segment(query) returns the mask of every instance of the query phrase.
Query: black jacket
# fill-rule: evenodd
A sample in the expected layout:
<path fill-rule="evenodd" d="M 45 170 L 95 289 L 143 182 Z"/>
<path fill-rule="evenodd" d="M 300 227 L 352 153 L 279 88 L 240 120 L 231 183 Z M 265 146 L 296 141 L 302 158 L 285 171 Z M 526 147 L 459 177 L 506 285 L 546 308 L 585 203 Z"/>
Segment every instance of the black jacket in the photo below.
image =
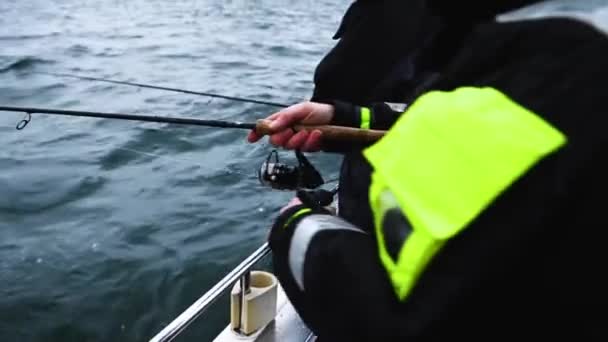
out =
<path fill-rule="evenodd" d="M 430 15 L 423 0 L 358 0 L 352 4 L 346 13 L 334 38 L 339 40 L 333 49 L 322 59 L 315 72 L 315 88 L 311 101 L 336 104 L 337 110 L 333 124 L 359 127 L 359 106 L 372 106 L 380 111 L 372 111 L 372 129 L 385 129 L 391 126 L 401 112 L 394 113 L 379 102 L 403 102 L 405 96 L 418 81 L 414 78 L 416 56 L 437 29 L 437 19 Z M 371 229 L 371 213 L 369 207 L 364 199 L 369 185 L 370 167 L 359 152 L 366 145 L 356 144 L 326 144 L 323 150 L 345 154 L 340 171 L 339 215 L 349 221 L 367 229 Z"/>
<path fill-rule="evenodd" d="M 402 100 L 403 93 L 411 87 L 410 81 L 415 69 L 413 64 L 415 56 L 436 29 L 436 18 L 430 15 L 423 0 L 358 0 L 353 3 L 347 11 L 334 38 L 338 40 L 337 44 L 322 60 L 317 67 L 314 76 L 315 89 L 311 101 L 326 102 L 339 100 L 357 105 L 366 105 L 372 102 L 381 101 L 398 102 Z"/>
<path fill-rule="evenodd" d="M 428 89 L 449 91 L 464 86 L 495 88 L 555 126 L 569 138 L 568 146 L 541 162 L 512 185 L 459 235 L 449 241 L 424 272 L 406 303 L 401 303 L 395 296 L 379 258 L 374 237 L 339 219 L 317 210 L 300 216 L 283 228 L 287 217 L 300 208 L 296 208 L 278 218 L 270 237 L 277 275 L 302 317 L 317 334 L 329 341 L 419 341 L 488 339 L 495 340 L 519 340 L 523 339 L 601 341 L 608 340 L 608 327 L 605 323 L 606 283 L 602 274 L 606 260 L 603 233 L 606 222 L 603 208 L 608 190 L 608 141 L 604 83 L 608 76 L 608 40 L 605 32 L 592 23 L 562 14 L 531 19 L 525 16 L 515 21 L 506 16 L 467 27 L 457 41 L 437 39 L 433 51 L 451 52 L 444 60 L 442 77 Z M 299 253 L 302 257 L 300 264 L 292 256 Z M 301 246 L 304 231 L 307 245 Z"/>

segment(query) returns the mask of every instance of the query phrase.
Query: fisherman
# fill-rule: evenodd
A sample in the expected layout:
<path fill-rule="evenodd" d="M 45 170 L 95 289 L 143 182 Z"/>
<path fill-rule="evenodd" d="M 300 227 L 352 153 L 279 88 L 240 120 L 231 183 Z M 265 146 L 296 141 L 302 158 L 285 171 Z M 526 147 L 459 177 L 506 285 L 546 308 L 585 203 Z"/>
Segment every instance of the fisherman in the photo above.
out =
<path fill-rule="evenodd" d="M 424 54 L 433 67 L 441 66 L 442 74 L 421 97 L 416 98 L 383 139 L 363 152 L 374 169 L 368 198 L 374 217 L 374 231 L 369 233 L 313 204 L 296 198 L 283 208 L 269 235 L 276 274 L 300 316 L 322 341 L 467 341 L 474 338 L 511 341 L 525 339 L 593 341 L 608 341 L 608 330 L 604 313 L 607 284 L 599 276 L 606 263 L 604 240 L 600 232 L 605 226 L 605 197 L 608 192 L 608 140 L 603 81 L 608 79 L 608 39 L 591 15 L 571 14 L 554 2 L 542 3 L 532 0 L 472 1 L 431 0 L 431 8 L 449 23 Z M 319 137 L 314 133 L 293 135 L 284 127 L 293 121 L 289 112 L 275 116 L 278 132 L 270 137 L 275 143 L 290 144 L 294 139 L 314 148 Z M 309 116 L 296 116 L 294 120 L 331 122 L 332 106 L 308 103 Z M 592 1 L 576 1 L 581 8 L 594 7 Z"/>
<path fill-rule="evenodd" d="M 402 103 L 410 91 L 431 73 L 414 76 L 417 53 L 437 30 L 438 21 L 427 9 L 424 0 L 357 0 L 348 8 L 334 37 L 338 42 L 317 66 L 314 77 L 315 87 L 310 101 L 334 106 L 338 113 L 324 123 L 370 129 L 386 129 L 391 126 L 402 112 L 403 105 L 396 105 L 399 110 L 395 112 L 385 103 Z M 365 229 L 373 230 L 373 222 L 370 208 L 365 199 L 370 181 L 371 168 L 360 152 L 366 145 L 358 144 L 339 144 L 322 141 L 312 144 L 304 144 L 302 138 L 303 133 L 287 144 L 291 148 L 309 152 L 321 150 L 343 154 L 339 181 L 338 212 L 341 217 Z M 306 115 L 313 105 L 304 102 L 282 113 L 294 113 L 299 116 Z M 272 142 L 279 146 L 285 146 L 285 142 L 273 137 Z M 261 137 L 251 133 L 250 142 L 256 141 Z"/>

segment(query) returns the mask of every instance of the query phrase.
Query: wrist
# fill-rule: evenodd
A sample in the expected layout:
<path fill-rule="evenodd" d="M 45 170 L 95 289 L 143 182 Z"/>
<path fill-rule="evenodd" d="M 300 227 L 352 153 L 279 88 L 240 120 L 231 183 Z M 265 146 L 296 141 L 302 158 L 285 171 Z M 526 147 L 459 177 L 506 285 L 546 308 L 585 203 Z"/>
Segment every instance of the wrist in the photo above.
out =
<path fill-rule="evenodd" d="M 330 123 L 332 125 L 350 127 L 359 127 L 359 111 L 358 107 L 352 104 L 337 100 L 332 101 L 334 108 L 334 113 L 332 119 Z"/>

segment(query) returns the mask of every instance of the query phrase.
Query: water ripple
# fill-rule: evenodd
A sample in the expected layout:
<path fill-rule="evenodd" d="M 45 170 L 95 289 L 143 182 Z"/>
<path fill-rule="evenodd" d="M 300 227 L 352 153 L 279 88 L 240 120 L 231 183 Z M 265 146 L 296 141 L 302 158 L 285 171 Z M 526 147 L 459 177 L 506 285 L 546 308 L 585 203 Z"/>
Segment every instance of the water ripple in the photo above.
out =
<path fill-rule="evenodd" d="M 23 57 L 5 56 L 0 55 L 0 73 L 17 70 L 18 71 L 22 71 L 26 69 L 30 69 L 38 65 L 45 64 L 51 64 L 54 62 L 41 58 L 27 56 Z"/>
<path fill-rule="evenodd" d="M 103 177 L 93 176 L 78 177 L 66 175 L 50 177 L 45 179 L 35 178 L 26 175 L 21 177 L 14 177 L 9 180 L 5 177 L 0 177 L 0 191 L 3 195 L 0 199 L 0 213 L 4 212 L 13 214 L 38 214 L 92 195 L 97 191 L 102 188 L 106 181 Z"/>

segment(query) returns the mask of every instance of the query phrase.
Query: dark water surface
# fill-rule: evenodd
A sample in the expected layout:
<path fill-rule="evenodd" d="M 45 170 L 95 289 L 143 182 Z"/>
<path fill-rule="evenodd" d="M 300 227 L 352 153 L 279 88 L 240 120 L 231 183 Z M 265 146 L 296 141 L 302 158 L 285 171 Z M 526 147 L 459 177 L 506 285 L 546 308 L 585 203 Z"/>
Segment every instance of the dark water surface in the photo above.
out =
<path fill-rule="evenodd" d="M 0 117 L 0 337 L 0 341 L 147 341 L 261 244 L 277 211 L 292 195 L 260 187 L 254 172 L 271 149 L 267 143 L 252 145 L 245 142 L 246 131 L 40 115 L 35 115 L 25 131 L 14 130 L 23 114 L 1 112 Z M 333 44 L 331 38 L 349 1 L 211 0 L 28 0 L 24 1 L 0 1 L 0 104 L 148 114 L 193 116 L 199 118 L 249 121 L 268 115 L 274 108 L 208 98 L 52 77 L 34 72 L 65 72 L 120 79 L 291 103 L 310 97 L 314 67 Z M 228 307 L 225 299 L 198 320 L 181 340 L 210 341 L 228 322 Z M 314 154 L 311 158 L 330 179 L 336 175 L 339 158 Z"/>

